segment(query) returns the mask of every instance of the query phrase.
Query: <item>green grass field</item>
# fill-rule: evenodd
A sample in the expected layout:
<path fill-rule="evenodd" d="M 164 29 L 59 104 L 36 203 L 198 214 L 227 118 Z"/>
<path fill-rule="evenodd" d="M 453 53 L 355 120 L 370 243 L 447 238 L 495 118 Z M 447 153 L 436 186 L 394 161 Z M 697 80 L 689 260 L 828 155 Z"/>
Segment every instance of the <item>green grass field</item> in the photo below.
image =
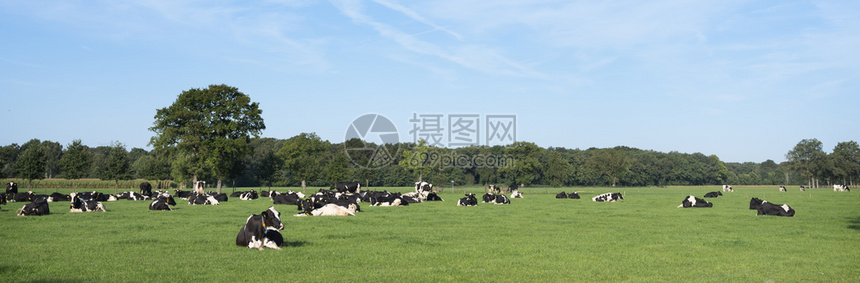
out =
<path fill-rule="evenodd" d="M 463 188 L 441 194 L 445 201 L 420 203 L 404 207 L 363 207 L 355 217 L 290 217 L 297 212 L 295 206 L 277 205 L 286 229 L 282 233 L 290 245 L 281 250 L 258 251 L 235 245 L 235 236 L 250 214 L 258 214 L 273 204 L 267 197 L 247 202 L 232 198 L 218 206 L 190 206 L 180 201 L 174 211 L 148 211 L 149 201 L 127 201 L 105 202 L 108 212 L 69 213 L 68 203 L 51 203 L 51 216 L 15 217 L 22 203 L 11 203 L 0 207 L 0 236 L 4 245 L 0 252 L 0 282 L 216 281 L 221 282 L 399 282 L 403 281 L 562 282 L 626 281 L 639 282 L 860 282 L 860 199 L 857 192 L 834 192 L 828 189 L 780 192 L 774 187 L 738 187 L 713 201 L 714 208 L 675 208 L 688 193 L 700 197 L 717 187 L 669 187 L 663 188 L 524 188 L 525 199 L 513 199 L 510 205 L 481 204 L 476 207 L 456 207 Z M 756 215 L 748 206 L 751 196 L 790 205 L 798 212 L 794 218 Z M 615 203 L 594 203 L 591 196 L 611 191 L 625 192 L 625 200 Z M 578 190 L 583 199 L 554 199 L 555 193 Z M 468 188 L 470 192 L 482 193 L 481 188 Z M 404 193 L 412 188 L 396 188 Z"/>

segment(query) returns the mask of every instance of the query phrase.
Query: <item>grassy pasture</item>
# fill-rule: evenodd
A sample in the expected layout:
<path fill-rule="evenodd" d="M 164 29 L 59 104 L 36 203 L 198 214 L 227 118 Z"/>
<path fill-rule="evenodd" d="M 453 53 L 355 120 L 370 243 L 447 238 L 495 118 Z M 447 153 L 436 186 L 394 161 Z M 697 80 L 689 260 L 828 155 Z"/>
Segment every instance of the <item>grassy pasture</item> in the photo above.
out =
<path fill-rule="evenodd" d="M 447 189 L 441 196 L 447 201 L 422 203 L 403 207 L 370 207 L 365 203 L 356 217 L 291 217 L 296 207 L 279 205 L 286 228 L 282 233 L 290 246 L 280 250 L 259 251 L 235 246 L 235 236 L 247 217 L 271 206 L 269 198 L 243 202 L 234 197 L 218 206 L 190 206 L 180 201 L 173 212 L 148 211 L 149 201 L 128 201 L 106 202 L 107 213 L 69 213 L 67 203 L 50 203 L 52 215 L 37 217 L 16 217 L 13 212 L 24 204 L 12 203 L 0 207 L 0 237 L 5 242 L 0 252 L 0 276 L 3 282 L 178 281 L 260 282 L 265 281 L 324 282 L 474 281 L 507 282 L 537 281 L 568 282 L 618 281 L 801 282 L 860 282 L 860 199 L 857 192 L 834 192 L 828 189 L 780 192 L 774 187 L 736 187 L 734 192 L 712 200 L 714 208 L 675 208 L 687 194 L 701 196 L 717 187 L 618 188 L 525 188 L 525 199 L 513 199 L 511 205 L 500 206 L 484 204 L 474 207 L 456 207 L 463 188 L 454 193 Z M 751 196 L 777 203 L 788 203 L 798 212 L 794 218 L 759 216 L 747 208 Z M 589 197 L 609 191 L 624 191 L 625 200 L 615 203 L 594 203 Z M 555 193 L 578 190 L 583 200 L 554 199 Z M 412 188 L 373 188 L 406 191 Z M 466 188 L 470 192 L 481 193 L 481 188 Z"/>

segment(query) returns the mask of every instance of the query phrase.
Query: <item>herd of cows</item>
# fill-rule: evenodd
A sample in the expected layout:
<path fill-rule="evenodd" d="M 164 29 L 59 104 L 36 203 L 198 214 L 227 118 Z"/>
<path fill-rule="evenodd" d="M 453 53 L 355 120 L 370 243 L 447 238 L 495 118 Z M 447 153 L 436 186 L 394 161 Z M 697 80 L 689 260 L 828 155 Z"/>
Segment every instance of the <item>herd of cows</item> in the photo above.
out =
<path fill-rule="evenodd" d="M 278 249 L 285 244 L 280 232 L 283 228 L 279 213 L 274 205 L 296 205 L 299 212 L 293 216 L 349 216 L 361 211 L 360 204 L 365 203 L 375 206 L 405 206 L 426 201 L 444 201 L 436 193 L 432 184 L 425 182 L 415 182 L 415 191 L 407 193 L 362 190 L 359 182 L 338 182 L 309 196 L 299 192 L 289 191 L 285 193 L 274 191 L 240 191 L 227 195 L 223 193 L 205 192 L 205 182 L 196 182 L 191 191 L 176 190 L 174 194 L 162 191 L 153 191 L 150 182 L 141 183 L 139 192 L 125 192 L 113 195 L 99 192 L 80 192 L 67 195 L 57 192 L 50 195 L 39 195 L 29 191 L 19 193 L 16 183 L 12 182 L 7 185 L 6 192 L 0 195 L 0 204 L 11 202 L 30 202 L 15 212 L 19 216 L 44 215 L 50 214 L 49 202 L 68 201 L 70 206 L 70 212 L 106 211 L 103 203 L 123 199 L 135 201 L 140 200 L 150 200 L 149 209 L 171 211 L 176 204 L 175 198 L 186 200 L 189 205 L 217 205 L 231 198 L 238 198 L 242 200 L 254 200 L 262 197 L 271 198 L 273 205 L 259 214 L 250 215 L 236 237 L 236 245 L 262 250 L 265 247 Z M 524 198 L 515 184 L 504 189 L 495 185 L 490 185 L 485 194 L 481 197 L 482 203 L 501 205 L 511 204 L 511 198 Z M 756 210 L 758 215 L 794 216 L 796 211 L 786 204 L 774 204 L 754 197 L 751 199 L 749 209 Z M 696 208 L 713 207 L 713 203 L 689 194 L 677 208 Z M 596 202 L 613 202 L 624 199 L 621 193 L 609 193 L 599 194 L 591 199 Z M 478 206 L 478 197 L 472 193 L 468 193 L 457 201 L 457 206 Z M 556 199 L 581 199 L 577 192 L 568 193 L 562 192 L 556 195 Z M 704 194 L 703 198 L 716 198 L 723 195 L 720 190 Z M 833 185 L 834 191 L 851 191 L 847 185 Z M 733 187 L 723 184 L 722 192 L 734 192 Z M 780 186 L 779 191 L 786 191 L 785 186 Z M 504 193 L 510 193 L 510 198 Z"/>

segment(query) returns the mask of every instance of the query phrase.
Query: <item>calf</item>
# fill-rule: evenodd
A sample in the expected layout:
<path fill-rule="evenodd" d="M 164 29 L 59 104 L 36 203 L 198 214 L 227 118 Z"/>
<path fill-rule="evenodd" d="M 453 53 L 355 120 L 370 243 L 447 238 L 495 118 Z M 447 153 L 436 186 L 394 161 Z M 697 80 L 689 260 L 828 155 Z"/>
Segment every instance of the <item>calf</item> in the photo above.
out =
<path fill-rule="evenodd" d="M 781 205 L 777 204 L 773 204 L 766 201 L 763 201 L 761 205 L 759 205 L 757 211 L 757 215 L 771 215 L 791 217 L 795 216 L 795 211 L 790 207 L 786 204 Z"/>
<path fill-rule="evenodd" d="M 716 191 L 714 192 L 710 192 L 705 194 L 704 197 L 709 198 L 715 198 L 723 195 L 720 191 Z"/>
<path fill-rule="evenodd" d="M 283 239 L 279 231 L 283 229 L 284 227 L 280 219 L 280 213 L 272 206 L 258 215 L 253 215 L 249 216 L 244 225 L 237 235 L 236 240 L 236 245 L 241 246 L 246 246 L 249 248 L 255 248 L 262 251 L 264 247 L 280 250 L 284 243 Z"/>
<path fill-rule="evenodd" d="M 467 196 L 458 200 L 457 206 L 475 206 L 479 205 L 477 199 L 473 193 L 468 193 L 464 195 Z"/>
<path fill-rule="evenodd" d="M 37 216 L 50 214 L 48 203 L 46 198 L 39 198 L 28 204 L 23 206 L 20 210 L 17 211 L 17 216 Z"/>
<path fill-rule="evenodd" d="M 614 202 L 618 200 L 623 200 L 623 197 L 621 193 L 606 193 L 599 195 L 592 198 L 593 201 L 598 202 Z"/>
<path fill-rule="evenodd" d="M 703 207 L 713 207 L 713 204 L 702 199 L 697 198 L 691 195 L 690 195 L 683 200 L 681 205 L 678 206 L 678 208 Z"/>
<path fill-rule="evenodd" d="M 723 185 L 722 190 L 722 191 L 726 191 L 733 192 L 733 190 L 731 186 L 729 185 Z"/>
<path fill-rule="evenodd" d="M 150 210 L 165 210 L 170 211 L 172 210 L 171 206 L 175 206 L 177 204 L 172 196 L 164 197 L 165 196 L 161 196 L 152 201 L 149 207 Z"/>

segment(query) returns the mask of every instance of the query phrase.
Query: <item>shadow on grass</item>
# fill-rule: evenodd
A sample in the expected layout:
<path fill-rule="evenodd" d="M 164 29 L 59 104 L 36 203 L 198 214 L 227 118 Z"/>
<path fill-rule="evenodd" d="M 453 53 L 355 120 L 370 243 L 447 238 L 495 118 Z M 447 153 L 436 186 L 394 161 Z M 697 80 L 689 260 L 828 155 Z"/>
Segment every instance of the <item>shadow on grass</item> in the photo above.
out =
<path fill-rule="evenodd" d="M 301 247 L 306 245 L 310 243 L 303 241 L 297 241 L 293 242 L 285 241 L 284 245 L 287 247 Z"/>
<path fill-rule="evenodd" d="M 849 223 L 848 228 L 851 229 L 855 230 L 859 232 L 860 232 L 860 217 L 856 217 L 852 219 L 849 219 Z"/>

